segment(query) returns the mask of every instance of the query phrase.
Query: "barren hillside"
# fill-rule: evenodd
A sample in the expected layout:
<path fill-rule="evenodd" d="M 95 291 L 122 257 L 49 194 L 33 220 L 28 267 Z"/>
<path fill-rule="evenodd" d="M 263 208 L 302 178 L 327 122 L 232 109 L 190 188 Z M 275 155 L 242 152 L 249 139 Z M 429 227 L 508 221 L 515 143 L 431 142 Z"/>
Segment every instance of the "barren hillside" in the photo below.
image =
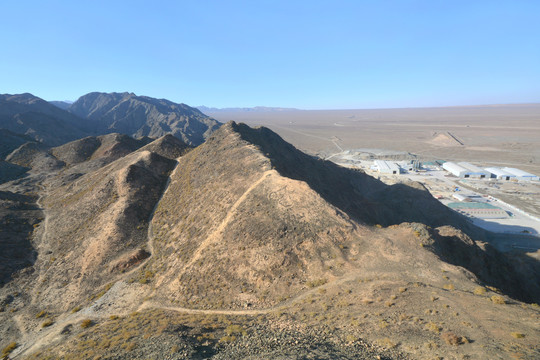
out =
<path fill-rule="evenodd" d="M 490 237 L 435 201 L 423 187 L 415 183 L 387 186 L 359 171 L 348 170 L 301 153 L 270 130 L 230 122 L 219 129 L 205 143 L 191 150 L 167 136 L 95 169 L 89 165 L 97 144 L 91 139 L 64 148 L 77 150 L 69 156 L 62 150 L 63 161 L 78 164 L 45 180 L 46 192 L 40 191 L 44 218 L 33 233 L 27 253 L 37 252 L 35 263 L 13 264 L 14 278 L 0 289 L 4 312 L 0 312 L 0 346 L 9 346 L 12 358 L 155 358 L 234 359 L 245 358 L 396 359 L 539 358 L 540 297 L 538 263 L 524 256 L 507 257 L 484 242 Z M 79 175 L 66 176 L 69 169 L 81 169 Z"/>

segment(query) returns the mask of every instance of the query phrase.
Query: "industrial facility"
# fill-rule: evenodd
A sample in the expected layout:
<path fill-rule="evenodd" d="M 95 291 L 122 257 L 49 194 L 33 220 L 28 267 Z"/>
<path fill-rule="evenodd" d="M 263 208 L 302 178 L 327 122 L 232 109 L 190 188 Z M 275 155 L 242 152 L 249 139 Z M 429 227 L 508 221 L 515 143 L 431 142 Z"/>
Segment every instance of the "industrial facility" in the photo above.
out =
<path fill-rule="evenodd" d="M 500 208 L 487 203 L 469 202 L 461 202 L 459 203 L 449 203 L 447 206 L 454 210 L 466 215 L 471 216 L 478 218 L 485 219 L 505 219 L 510 217 L 507 212 Z"/>
<path fill-rule="evenodd" d="M 451 173 L 457 177 L 464 178 L 488 178 L 492 175 L 489 172 L 467 162 L 453 163 L 455 162 L 445 162 L 442 166 L 443 168 Z"/>
<path fill-rule="evenodd" d="M 375 159 L 374 164 L 379 172 L 383 174 L 400 174 L 400 168 L 396 163 L 388 161 L 382 160 L 376 160 Z"/>
<path fill-rule="evenodd" d="M 531 174 L 522 170 L 514 168 L 505 167 L 502 170 L 513 175 L 519 180 L 534 181 L 538 181 L 539 177 L 533 174 Z"/>
<path fill-rule="evenodd" d="M 501 180 L 508 180 L 515 179 L 516 175 L 506 171 L 500 168 L 491 167 L 489 168 L 485 168 L 485 170 L 491 173 L 491 178 L 495 178 Z"/>

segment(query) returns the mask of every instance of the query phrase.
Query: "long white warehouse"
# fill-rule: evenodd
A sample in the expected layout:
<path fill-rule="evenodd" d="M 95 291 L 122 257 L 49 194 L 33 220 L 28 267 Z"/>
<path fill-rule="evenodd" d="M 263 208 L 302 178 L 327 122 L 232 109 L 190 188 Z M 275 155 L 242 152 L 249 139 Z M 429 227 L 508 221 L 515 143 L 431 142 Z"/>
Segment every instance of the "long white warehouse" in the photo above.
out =
<path fill-rule="evenodd" d="M 442 166 L 443 168 L 451 173 L 456 176 L 462 178 L 485 178 L 490 176 L 489 172 L 467 162 L 453 163 L 455 162 L 445 162 Z"/>
<path fill-rule="evenodd" d="M 449 172 L 458 177 L 464 177 L 468 170 L 459 165 L 453 162 L 445 162 L 442 166 L 445 170 Z"/>
<path fill-rule="evenodd" d="M 506 167 L 502 169 L 509 173 L 514 175 L 520 180 L 527 180 L 532 181 L 530 180 L 538 181 L 539 177 L 533 174 L 524 171 L 519 169 Z"/>
<path fill-rule="evenodd" d="M 467 174 L 463 177 L 468 177 L 489 178 L 491 174 L 483 169 L 467 162 L 460 162 L 457 164 L 466 169 L 467 169 Z"/>
<path fill-rule="evenodd" d="M 491 177 L 494 178 L 502 180 L 509 180 L 517 177 L 516 176 L 516 175 L 510 173 L 500 168 L 490 167 L 489 168 L 485 168 L 485 170 L 491 173 Z"/>
<path fill-rule="evenodd" d="M 377 168 L 380 173 L 391 174 L 400 174 L 400 169 L 398 165 L 393 162 L 386 161 L 382 160 L 375 160 L 374 162 Z"/>

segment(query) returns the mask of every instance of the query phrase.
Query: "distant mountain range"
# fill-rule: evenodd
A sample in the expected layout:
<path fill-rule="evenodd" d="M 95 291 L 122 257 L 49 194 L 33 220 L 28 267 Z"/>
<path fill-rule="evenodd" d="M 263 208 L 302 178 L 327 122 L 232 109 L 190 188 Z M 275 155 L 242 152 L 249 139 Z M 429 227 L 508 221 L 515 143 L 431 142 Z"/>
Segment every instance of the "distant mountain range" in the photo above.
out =
<path fill-rule="evenodd" d="M 184 104 L 178 104 L 165 99 L 157 99 L 145 96 L 138 96 L 132 93 L 105 93 L 93 92 L 81 97 L 66 110 L 90 121 L 91 126 L 95 133 L 100 134 L 115 132 L 121 133 L 136 137 L 147 136 L 157 138 L 167 134 L 171 134 L 191 145 L 199 145 L 215 130 L 221 125 L 218 121 L 209 117 L 196 109 Z"/>
<path fill-rule="evenodd" d="M 73 101 L 69 101 L 65 100 L 67 101 L 50 101 L 48 102 L 62 109 L 67 110 L 73 103 Z"/>
<path fill-rule="evenodd" d="M 179 104 L 163 99 L 156 99 L 131 93 L 102 93 L 94 92 L 83 96 L 71 104 L 66 101 L 47 101 L 28 93 L 14 95 L 6 94 L 0 95 L 0 133 L 2 140 L 0 150 L 4 156 L 22 144 L 16 138 L 24 137 L 26 141 L 35 141 L 48 146 L 56 146 L 88 136 L 94 136 L 112 133 L 120 133 L 140 138 L 146 136 L 157 138 L 167 134 L 171 134 L 191 145 L 199 145 L 214 131 L 221 125 L 218 121 L 185 104 Z"/>
<path fill-rule="evenodd" d="M 272 112 L 295 111 L 299 111 L 300 109 L 293 108 L 271 107 L 267 107 L 261 106 L 245 108 L 236 107 L 232 108 L 221 108 L 209 107 L 201 105 L 196 107 L 196 108 L 204 113 L 227 112 Z"/>

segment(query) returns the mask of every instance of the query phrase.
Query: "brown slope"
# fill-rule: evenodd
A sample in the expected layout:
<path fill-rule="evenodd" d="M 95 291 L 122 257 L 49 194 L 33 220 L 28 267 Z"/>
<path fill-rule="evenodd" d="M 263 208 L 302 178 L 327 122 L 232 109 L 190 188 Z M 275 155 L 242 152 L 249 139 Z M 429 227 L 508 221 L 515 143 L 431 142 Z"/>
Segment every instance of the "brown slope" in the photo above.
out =
<path fill-rule="evenodd" d="M 34 290 L 40 292 L 37 300 L 52 308 L 65 311 L 75 304 L 82 302 L 100 286 L 110 280 L 114 272 L 114 265 L 146 244 L 148 219 L 166 181 L 166 176 L 175 162 L 150 152 L 141 152 L 128 155 L 96 171 L 91 172 L 66 185 L 52 189 L 43 201 L 48 216 L 42 227 L 41 239 L 38 249 L 40 255 L 35 266 L 40 279 L 47 279 L 46 283 L 39 283 Z M 61 294 L 65 295 L 64 302 L 58 303 L 57 298 Z M 52 284 L 65 286 L 56 290 Z"/>
<path fill-rule="evenodd" d="M 126 135 L 114 133 L 100 136 L 93 136 L 74 141 L 55 148 L 51 149 L 51 153 L 59 159 L 63 161 L 69 166 L 90 160 L 101 159 L 107 162 L 111 162 L 124 156 L 146 145 L 150 142 L 148 139 L 138 140 Z"/>
<path fill-rule="evenodd" d="M 175 137 L 169 134 L 167 134 L 143 147 L 138 151 L 150 151 L 170 159 L 175 159 L 185 154 L 193 148 Z"/>
<path fill-rule="evenodd" d="M 54 155 L 50 154 L 50 148 L 40 143 L 33 142 L 29 142 L 22 145 L 16 149 L 6 157 L 6 161 L 21 166 L 26 167 L 38 172 L 45 172 L 57 170 L 63 167 L 65 163 L 57 159 Z"/>
<path fill-rule="evenodd" d="M 166 258 L 171 267 L 157 277 L 156 284 L 164 297 L 188 306 L 216 307 L 220 304 L 235 307 L 248 303 L 258 308 L 277 303 L 285 291 L 292 296 L 304 290 L 306 284 L 321 278 L 335 278 L 352 266 L 343 248 L 355 239 L 365 239 L 371 231 L 369 224 L 395 224 L 406 221 L 421 221 L 433 226 L 449 224 L 462 227 L 469 233 L 481 233 L 436 201 L 421 187 L 402 184 L 389 187 L 359 172 L 346 169 L 310 157 L 296 150 L 267 128 L 253 129 L 241 124 L 229 123 L 202 145 L 181 159 L 171 181 L 170 187 L 160 203 L 153 220 L 157 253 Z M 504 263 L 508 273 L 483 271 L 479 264 L 505 258 L 497 252 L 485 252 L 469 239 L 469 249 L 482 260 L 456 255 L 448 249 L 448 258 L 455 264 L 475 271 L 485 282 L 505 288 L 514 296 L 530 300 L 536 298 L 536 289 L 530 289 L 508 261 Z M 447 239 L 443 236 L 427 235 L 441 243 Z"/>

